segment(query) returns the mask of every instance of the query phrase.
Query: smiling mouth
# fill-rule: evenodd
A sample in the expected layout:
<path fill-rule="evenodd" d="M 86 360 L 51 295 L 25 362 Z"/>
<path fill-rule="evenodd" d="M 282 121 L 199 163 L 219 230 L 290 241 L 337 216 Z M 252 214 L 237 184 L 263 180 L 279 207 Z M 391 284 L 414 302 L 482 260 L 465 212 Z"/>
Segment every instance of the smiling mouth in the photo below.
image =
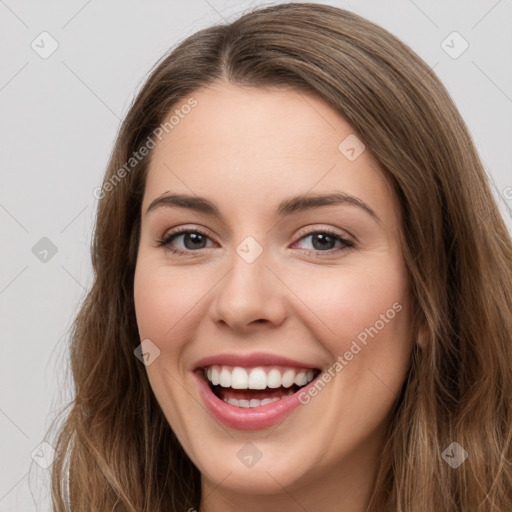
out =
<path fill-rule="evenodd" d="M 208 384 L 214 395 L 221 400 L 235 407 L 242 408 L 253 408 L 260 407 L 293 395 L 316 378 L 322 370 L 316 369 L 306 369 L 275 366 L 261 366 L 249 368 L 237 366 L 217 365 L 212 365 L 200 369 L 201 374 Z"/>

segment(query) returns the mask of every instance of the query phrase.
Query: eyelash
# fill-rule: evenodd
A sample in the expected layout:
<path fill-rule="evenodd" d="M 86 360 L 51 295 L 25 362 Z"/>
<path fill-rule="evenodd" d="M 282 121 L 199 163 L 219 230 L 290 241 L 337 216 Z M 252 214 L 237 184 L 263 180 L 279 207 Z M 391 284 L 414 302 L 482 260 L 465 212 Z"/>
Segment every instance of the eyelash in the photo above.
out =
<path fill-rule="evenodd" d="M 324 234 L 340 241 L 342 246 L 337 249 L 332 249 L 325 251 L 303 249 L 309 254 L 313 253 L 316 254 L 334 254 L 346 250 L 354 248 L 355 244 L 349 240 L 332 231 L 327 229 L 323 230 L 314 230 L 301 236 L 298 241 L 300 241 L 309 236 L 316 234 Z M 163 247 L 168 250 L 177 255 L 188 255 L 197 251 L 187 250 L 185 251 L 180 249 L 174 248 L 170 245 L 171 240 L 179 235 L 193 233 L 199 234 L 207 238 L 211 238 L 208 235 L 199 229 L 179 228 L 157 241 L 158 247 Z"/>

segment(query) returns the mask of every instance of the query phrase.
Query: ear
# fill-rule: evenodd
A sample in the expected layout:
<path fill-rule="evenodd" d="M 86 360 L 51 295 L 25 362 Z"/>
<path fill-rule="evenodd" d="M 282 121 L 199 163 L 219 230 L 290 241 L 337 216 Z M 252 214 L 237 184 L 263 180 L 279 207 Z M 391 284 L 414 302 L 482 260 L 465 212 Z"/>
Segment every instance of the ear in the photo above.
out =
<path fill-rule="evenodd" d="M 425 350 L 426 349 L 428 345 L 428 341 L 429 337 L 427 328 L 425 323 L 421 322 L 417 330 L 416 340 L 416 344 L 423 350 Z"/>

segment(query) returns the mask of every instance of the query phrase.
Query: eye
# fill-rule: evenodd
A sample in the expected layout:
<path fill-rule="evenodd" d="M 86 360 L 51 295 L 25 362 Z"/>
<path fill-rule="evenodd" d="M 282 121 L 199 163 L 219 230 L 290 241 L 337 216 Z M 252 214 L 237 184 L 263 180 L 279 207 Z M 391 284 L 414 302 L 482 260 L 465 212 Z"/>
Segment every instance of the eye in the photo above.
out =
<path fill-rule="evenodd" d="M 210 238 L 207 234 L 198 229 L 179 228 L 165 236 L 157 242 L 159 247 L 164 247 L 174 254 L 185 255 L 207 248 L 206 244 Z M 301 237 L 295 245 L 311 237 L 310 247 L 303 249 L 309 253 L 325 253 L 330 254 L 339 252 L 354 247 L 354 243 L 338 234 L 332 231 L 326 230 L 312 231 Z M 173 246 L 179 238 L 185 249 L 183 249 Z"/>
<path fill-rule="evenodd" d="M 309 252 L 314 251 L 324 253 L 335 253 L 354 247 L 354 243 L 338 234 L 328 230 L 321 230 L 316 231 L 312 231 L 299 239 L 299 240 L 296 244 L 311 237 L 310 246 L 305 249 Z M 337 247 L 336 246 L 337 241 L 339 243 Z"/>
<path fill-rule="evenodd" d="M 192 229 L 180 228 L 165 236 L 160 240 L 158 242 L 158 246 L 162 246 L 176 254 L 187 254 L 191 252 L 194 252 L 199 249 L 204 249 L 206 243 L 209 238 L 205 233 L 197 229 Z M 180 239 L 181 237 L 185 250 L 177 248 L 172 245 L 176 239 Z"/>

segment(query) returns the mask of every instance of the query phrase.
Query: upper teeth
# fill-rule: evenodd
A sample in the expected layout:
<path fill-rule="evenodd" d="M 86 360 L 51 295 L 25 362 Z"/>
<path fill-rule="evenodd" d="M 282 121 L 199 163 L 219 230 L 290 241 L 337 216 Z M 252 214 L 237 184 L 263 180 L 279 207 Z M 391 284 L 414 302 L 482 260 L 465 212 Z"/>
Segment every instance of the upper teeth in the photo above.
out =
<path fill-rule="evenodd" d="M 285 369 L 271 368 L 267 370 L 261 367 L 256 367 L 251 369 L 247 369 L 242 367 L 235 367 L 214 365 L 207 368 L 206 373 L 207 379 L 214 385 L 219 385 L 223 387 L 230 387 L 234 389 L 255 389 L 259 390 L 267 388 L 278 388 L 282 386 L 286 388 L 290 387 L 295 384 L 299 386 L 304 386 L 313 380 L 314 370 L 300 370 L 291 368 Z"/>

